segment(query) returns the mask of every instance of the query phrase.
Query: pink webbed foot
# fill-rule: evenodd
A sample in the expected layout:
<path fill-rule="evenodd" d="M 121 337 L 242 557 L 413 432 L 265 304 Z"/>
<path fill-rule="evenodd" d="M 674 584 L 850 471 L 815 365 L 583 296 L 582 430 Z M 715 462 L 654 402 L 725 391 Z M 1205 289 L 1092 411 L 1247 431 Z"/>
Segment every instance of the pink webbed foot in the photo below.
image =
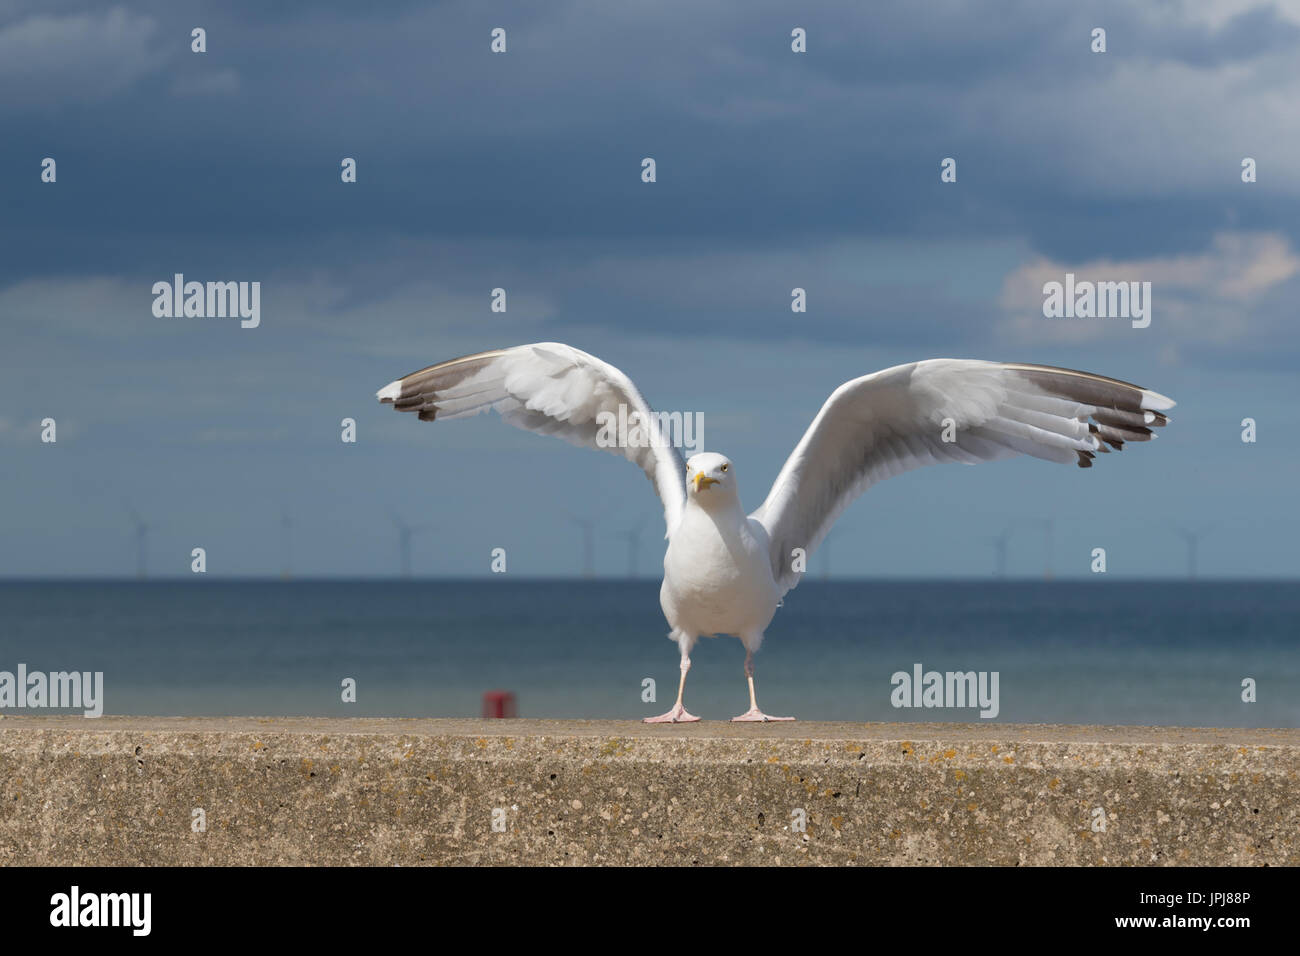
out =
<path fill-rule="evenodd" d="M 797 718 L 791 717 L 779 717 L 767 715 L 755 707 L 749 710 L 745 713 L 736 717 L 732 718 L 732 722 L 764 722 L 793 721 Z"/>
<path fill-rule="evenodd" d="M 678 703 L 668 712 L 660 716 L 644 718 L 642 722 L 649 723 L 674 723 L 697 722 L 700 718 L 692 715 L 687 712 L 682 704 Z"/>

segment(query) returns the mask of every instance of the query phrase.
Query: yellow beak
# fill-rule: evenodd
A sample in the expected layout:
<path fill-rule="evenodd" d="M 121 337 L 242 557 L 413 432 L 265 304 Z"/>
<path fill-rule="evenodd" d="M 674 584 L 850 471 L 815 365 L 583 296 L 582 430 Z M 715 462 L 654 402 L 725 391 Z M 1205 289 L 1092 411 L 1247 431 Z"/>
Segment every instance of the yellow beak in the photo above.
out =
<path fill-rule="evenodd" d="M 709 478 L 702 471 L 695 474 L 694 481 L 695 489 L 698 493 L 702 487 L 707 487 L 710 485 L 719 483 L 718 479 Z"/>

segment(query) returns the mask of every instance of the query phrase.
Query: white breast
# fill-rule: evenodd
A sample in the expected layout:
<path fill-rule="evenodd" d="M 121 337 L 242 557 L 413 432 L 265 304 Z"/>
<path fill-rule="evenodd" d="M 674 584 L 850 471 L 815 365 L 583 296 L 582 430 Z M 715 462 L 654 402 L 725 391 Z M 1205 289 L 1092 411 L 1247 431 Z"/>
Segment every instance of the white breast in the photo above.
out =
<path fill-rule="evenodd" d="M 765 531 L 737 510 L 716 515 L 688 504 L 670 540 L 664 563 L 665 573 L 660 602 L 670 625 L 691 635 L 730 634 L 738 636 L 761 633 L 772 620 L 780 595 L 772 575 Z"/>

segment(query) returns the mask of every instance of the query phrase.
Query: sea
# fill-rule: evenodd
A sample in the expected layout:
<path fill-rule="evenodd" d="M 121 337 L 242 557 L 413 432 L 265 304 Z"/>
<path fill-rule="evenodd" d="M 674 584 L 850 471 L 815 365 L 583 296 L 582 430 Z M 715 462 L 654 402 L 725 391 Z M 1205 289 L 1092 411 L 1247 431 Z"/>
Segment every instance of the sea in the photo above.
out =
<path fill-rule="evenodd" d="M 485 692 L 508 692 L 520 717 L 633 719 L 664 712 L 676 698 L 679 654 L 658 606 L 658 580 L 186 580 L 140 581 L 0 581 L 0 672 L 103 672 L 103 713 L 125 715 L 473 717 L 481 715 Z M 806 580 L 786 596 L 754 661 L 759 704 L 769 714 L 838 721 L 930 721 L 1256 727 L 1300 727 L 1300 586 L 1286 581 L 898 581 Z M 726 636 L 702 639 L 693 652 L 685 706 L 704 719 L 725 719 L 748 709 L 741 642 Z M 902 680 L 932 672 L 948 687 L 947 673 L 996 676 L 996 716 L 951 692 L 926 700 Z"/>

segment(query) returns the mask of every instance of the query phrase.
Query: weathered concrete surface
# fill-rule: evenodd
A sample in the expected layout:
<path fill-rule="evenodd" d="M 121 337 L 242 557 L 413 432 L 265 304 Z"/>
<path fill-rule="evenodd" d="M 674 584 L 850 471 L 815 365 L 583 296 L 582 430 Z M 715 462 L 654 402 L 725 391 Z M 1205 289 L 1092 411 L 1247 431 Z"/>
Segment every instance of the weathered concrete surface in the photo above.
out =
<path fill-rule="evenodd" d="M 0 864 L 1182 864 L 1300 864 L 1300 731 L 963 724 L 828 724 L 648 726 L 629 722 L 546 721 L 0 717 Z M 206 814 L 206 832 L 192 829 L 195 808 Z M 791 827 L 799 809 L 806 813 L 806 833 Z M 493 832 L 493 809 L 499 810 L 506 832 Z"/>

